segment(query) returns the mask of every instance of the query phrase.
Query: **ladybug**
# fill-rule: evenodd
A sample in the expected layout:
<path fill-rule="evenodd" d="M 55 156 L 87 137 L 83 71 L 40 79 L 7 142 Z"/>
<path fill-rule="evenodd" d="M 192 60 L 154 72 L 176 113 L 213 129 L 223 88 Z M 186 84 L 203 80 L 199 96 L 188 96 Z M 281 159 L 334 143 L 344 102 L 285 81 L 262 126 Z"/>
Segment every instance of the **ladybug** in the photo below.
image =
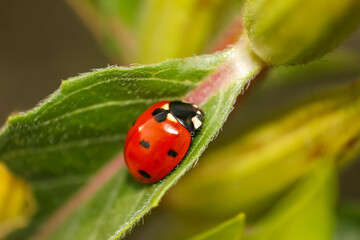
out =
<path fill-rule="evenodd" d="M 153 183 L 162 179 L 166 176 L 176 167 L 186 154 L 193 138 L 203 124 L 204 114 L 198 106 L 180 101 L 160 101 L 149 108 L 138 118 L 130 129 L 126 137 L 124 149 L 125 162 L 130 172 L 137 181 L 144 183 Z"/>

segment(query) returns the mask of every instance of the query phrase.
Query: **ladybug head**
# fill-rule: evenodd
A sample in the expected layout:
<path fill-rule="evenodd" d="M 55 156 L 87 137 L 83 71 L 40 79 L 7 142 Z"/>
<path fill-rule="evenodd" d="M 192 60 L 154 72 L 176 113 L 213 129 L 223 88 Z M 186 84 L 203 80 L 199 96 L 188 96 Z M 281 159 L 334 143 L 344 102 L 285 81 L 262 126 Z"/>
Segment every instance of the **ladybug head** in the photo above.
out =
<path fill-rule="evenodd" d="M 205 115 L 204 114 L 197 105 L 187 103 L 180 101 L 174 101 L 170 102 L 169 107 L 170 112 L 177 120 L 179 122 L 189 131 L 192 136 L 200 129 L 203 123 L 203 120 Z"/>

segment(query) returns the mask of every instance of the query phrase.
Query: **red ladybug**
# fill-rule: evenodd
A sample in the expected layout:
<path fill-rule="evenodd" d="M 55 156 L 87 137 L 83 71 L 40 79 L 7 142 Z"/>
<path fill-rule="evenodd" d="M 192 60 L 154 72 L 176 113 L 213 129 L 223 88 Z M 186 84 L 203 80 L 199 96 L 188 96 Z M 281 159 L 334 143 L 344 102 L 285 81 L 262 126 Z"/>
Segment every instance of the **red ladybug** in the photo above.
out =
<path fill-rule="evenodd" d="M 162 101 L 153 105 L 141 115 L 130 129 L 126 137 L 124 151 L 125 161 L 130 172 L 139 182 L 146 183 L 153 183 L 159 181 L 171 172 L 185 156 L 187 152 L 193 137 L 203 124 L 204 114 L 196 105 L 178 101 Z"/>

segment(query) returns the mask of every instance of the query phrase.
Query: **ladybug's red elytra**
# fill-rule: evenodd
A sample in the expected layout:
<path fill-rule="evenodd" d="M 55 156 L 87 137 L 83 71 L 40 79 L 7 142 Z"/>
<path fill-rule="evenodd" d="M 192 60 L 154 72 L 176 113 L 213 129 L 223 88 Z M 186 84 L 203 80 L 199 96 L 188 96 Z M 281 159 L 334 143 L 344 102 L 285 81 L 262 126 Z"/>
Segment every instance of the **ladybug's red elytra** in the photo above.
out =
<path fill-rule="evenodd" d="M 162 101 L 153 105 L 144 112 L 135 122 L 128 132 L 125 142 L 124 152 L 126 164 L 130 172 L 137 181 L 144 183 L 153 183 L 162 179 L 172 171 L 185 156 L 189 148 L 191 141 L 202 125 L 204 117 L 204 113 L 200 110 L 198 106 L 180 101 Z"/>

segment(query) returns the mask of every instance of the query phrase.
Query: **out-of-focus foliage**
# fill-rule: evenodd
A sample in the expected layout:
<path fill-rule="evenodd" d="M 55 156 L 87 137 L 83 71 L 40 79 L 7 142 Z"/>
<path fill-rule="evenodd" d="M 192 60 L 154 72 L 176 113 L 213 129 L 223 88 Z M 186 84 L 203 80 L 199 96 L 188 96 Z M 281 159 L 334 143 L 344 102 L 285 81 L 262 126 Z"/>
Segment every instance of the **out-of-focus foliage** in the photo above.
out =
<path fill-rule="evenodd" d="M 317 161 L 325 161 L 329 158 L 337 158 L 349 150 L 351 142 L 360 138 L 360 121 L 354 121 L 360 114 L 360 81 L 344 88 L 340 88 L 309 101 L 303 102 L 301 106 L 289 112 L 283 117 L 276 118 L 263 126 L 259 126 L 252 132 L 213 153 L 202 160 L 207 163 L 196 169 L 179 184 L 171 197 L 175 209 L 181 212 L 191 212 L 211 216 L 218 216 L 231 214 L 237 211 L 254 212 L 261 210 L 262 205 L 276 194 L 284 190 L 305 173 L 310 170 Z M 247 193 L 245 197 L 240 193 Z M 226 204 L 219 204 L 219 202 L 226 202 Z"/>
<path fill-rule="evenodd" d="M 338 217 L 336 231 L 334 240 L 356 240 L 360 239 L 360 202 L 358 201 L 347 201 L 342 203 L 341 203 L 339 208 L 338 209 Z"/>
<path fill-rule="evenodd" d="M 232 219 L 231 219 L 212 229 L 205 232 L 189 239 L 190 240 L 217 240 L 221 239 L 232 240 L 240 240 L 244 238 L 242 238 L 245 222 L 245 216 L 244 214 L 240 214 Z"/>
<path fill-rule="evenodd" d="M 249 229 L 244 239 L 249 240 L 268 240 L 272 239 L 281 240 L 301 240 L 305 239 L 310 240 L 327 240 L 332 238 L 334 228 L 335 216 L 335 209 L 337 189 L 337 171 L 334 166 L 334 159 L 328 157 L 326 162 L 318 163 L 316 167 L 302 178 L 284 198 L 277 202 L 275 206 L 267 213 L 254 225 Z"/>
<path fill-rule="evenodd" d="M 244 24 L 250 40 L 252 50 L 265 61 L 270 64 L 279 65 L 287 65 L 302 64 L 317 59 L 337 47 L 356 27 L 360 21 L 360 1 L 356 0 L 343 0 L 339 1 L 333 0 L 263 0 L 248 0 L 244 9 Z"/>
<path fill-rule="evenodd" d="M 139 0 L 67 0 L 70 4 L 82 18 L 108 53 L 115 61 L 128 64 L 136 62 L 141 63 L 152 63 L 162 61 L 169 58 L 185 57 L 200 53 L 209 48 L 218 34 L 222 32 L 224 28 L 240 11 L 243 1 L 239 0 L 155 0 L 148 1 Z"/>

